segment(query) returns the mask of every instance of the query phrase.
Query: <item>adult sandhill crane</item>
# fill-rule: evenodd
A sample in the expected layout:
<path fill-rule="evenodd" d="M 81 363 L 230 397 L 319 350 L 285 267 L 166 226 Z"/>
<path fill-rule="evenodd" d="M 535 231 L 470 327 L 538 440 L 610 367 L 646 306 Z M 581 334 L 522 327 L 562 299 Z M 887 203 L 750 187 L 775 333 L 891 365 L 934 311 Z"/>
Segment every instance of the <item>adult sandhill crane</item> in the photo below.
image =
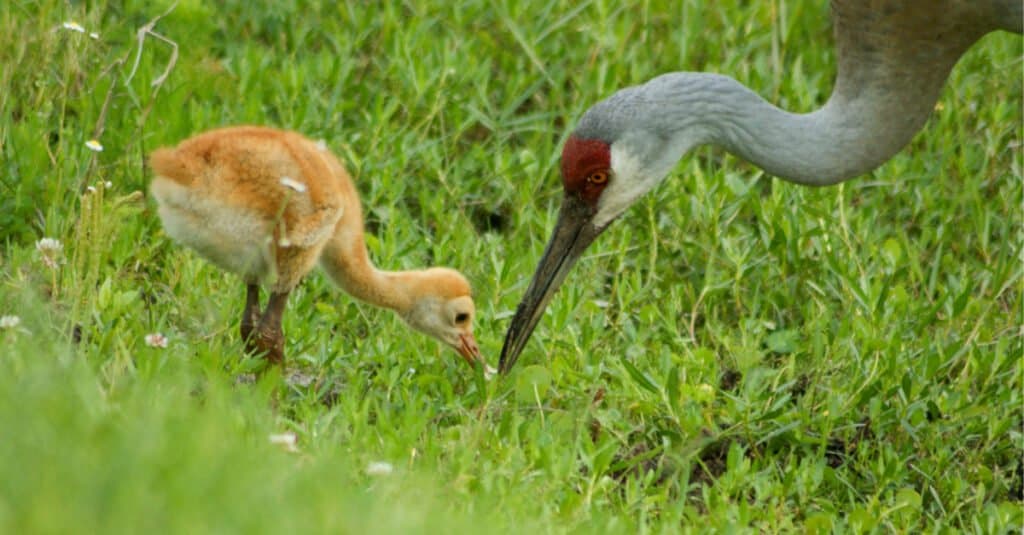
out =
<path fill-rule="evenodd" d="M 513 366 L 554 292 L 587 246 L 637 199 L 661 182 L 682 156 L 696 146 L 713 143 L 785 180 L 808 185 L 832 185 L 872 170 L 901 150 L 925 123 L 955 62 L 982 36 L 996 29 L 1022 33 L 1022 0 L 835 0 L 831 1 L 839 72 L 832 95 L 823 107 L 809 114 L 794 114 L 775 107 L 730 77 L 707 73 L 679 72 L 662 75 L 638 86 L 622 89 L 587 110 L 563 147 L 561 163 L 564 197 L 554 232 L 506 334 L 499 367 L 505 373 Z"/>
<path fill-rule="evenodd" d="M 419 271 L 391 272 L 378 270 L 368 258 L 358 193 L 343 166 L 324 146 L 293 132 L 261 127 L 232 127 L 208 131 L 181 142 L 176 148 L 161 148 L 152 153 L 148 162 L 156 175 L 150 188 L 159 205 L 159 213 L 167 234 L 223 269 L 240 274 L 246 285 L 246 301 L 239 330 L 248 350 L 263 353 L 271 363 L 282 363 L 285 354 L 281 321 L 288 294 L 318 262 L 340 287 L 362 301 L 394 310 L 411 327 L 436 338 L 455 349 L 470 365 L 478 361 L 486 368 L 473 335 L 474 305 L 467 280 L 459 272 L 442 267 Z M 268 284 L 271 292 L 265 311 L 260 312 L 259 284 Z"/>

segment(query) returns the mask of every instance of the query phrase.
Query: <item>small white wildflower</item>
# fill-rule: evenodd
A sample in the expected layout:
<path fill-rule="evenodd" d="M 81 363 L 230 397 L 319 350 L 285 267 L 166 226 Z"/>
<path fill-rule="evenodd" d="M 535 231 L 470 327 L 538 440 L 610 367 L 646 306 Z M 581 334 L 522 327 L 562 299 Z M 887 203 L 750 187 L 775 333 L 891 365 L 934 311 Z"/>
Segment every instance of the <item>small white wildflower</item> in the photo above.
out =
<path fill-rule="evenodd" d="M 303 193 L 307 191 L 306 185 L 287 176 L 282 176 L 280 179 L 280 184 L 293 190 L 299 193 Z"/>
<path fill-rule="evenodd" d="M 93 186 L 87 186 L 86 191 L 89 193 L 96 193 L 97 191 L 97 189 Z"/>
<path fill-rule="evenodd" d="M 268 438 L 271 444 L 282 446 L 286 451 L 293 452 L 299 452 L 298 448 L 296 446 L 297 438 L 294 432 L 285 432 L 278 434 L 270 434 Z"/>
<path fill-rule="evenodd" d="M 95 152 L 101 152 L 105 149 L 98 140 L 94 139 L 90 139 L 85 143 L 86 147 Z"/>
<path fill-rule="evenodd" d="M 62 28 L 69 30 L 81 33 L 85 33 L 85 29 L 78 23 L 74 21 L 67 21 L 62 24 Z"/>
<path fill-rule="evenodd" d="M 105 181 L 104 180 L 103 185 L 105 189 L 109 189 L 113 187 L 113 183 L 110 181 Z"/>
<path fill-rule="evenodd" d="M 375 461 L 369 463 L 365 471 L 367 475 L 374 476 L 388 476 L 393 472 L 394 468 L 390 463 L 381 461 Z"/>
<path fill-rule="evenodd" d="M 168 339 L 161 333 L 158 332 L 145 335 L 144 340 L 147 346 L 151 347 L 166 348 L 168 344 Z"/>
<path fill-rule="evenodd" d="M 99 34 L 96 32 L 90 32 L 89 35 L 90 38 L 97 40 L 99 39 Z"/>
<path fill-rule="evenodd" d="M 36 250 L 40 253 L 44 265 L 50 268 L 56 268 L 60 263 L 62 259 L 63 245 L 59 240 L 51 238 L 42 238 L 36 242 Z"/>
<path fill-rule="evenodd" d="M 12 329 L 16 327 L 20 324 L 21 320 L 18 316 L 10 315 L 0 316 L 0 329 Z"/>
<path fill-rule="evenodd" d="M 41 252 L 46 253 L 53 253 L 60 254 L 63 249 L 62 243 L 57 239 L 45 237 L 36 242 L 36 249 Z"/>
<path fill-rule="evenodd" d="M 320 139 L 316 141 L 316 147 L 321 151 L 327 151 L 328 147 L 326 141 L 322 139 Z"/>

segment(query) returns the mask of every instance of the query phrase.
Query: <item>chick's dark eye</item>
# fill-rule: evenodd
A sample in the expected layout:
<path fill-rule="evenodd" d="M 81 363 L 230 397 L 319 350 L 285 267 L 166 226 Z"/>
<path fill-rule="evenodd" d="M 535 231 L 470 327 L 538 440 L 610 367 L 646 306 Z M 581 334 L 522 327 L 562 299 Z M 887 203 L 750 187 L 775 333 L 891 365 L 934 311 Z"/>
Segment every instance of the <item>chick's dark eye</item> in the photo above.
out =
<path fill-rule="evenodd" d="M 464 312 L 456 314 L 455 319 L 456 324 L 461 324 L 466 322 L 469 318 L 469 314 Z"/>
<path fill-rule="evenodd" d="M 587 182 L 594 185 L 600 185 L 605 183 L 608 179 L 608 173 L 604 171 L 597 171 L 587 176 Z"/>

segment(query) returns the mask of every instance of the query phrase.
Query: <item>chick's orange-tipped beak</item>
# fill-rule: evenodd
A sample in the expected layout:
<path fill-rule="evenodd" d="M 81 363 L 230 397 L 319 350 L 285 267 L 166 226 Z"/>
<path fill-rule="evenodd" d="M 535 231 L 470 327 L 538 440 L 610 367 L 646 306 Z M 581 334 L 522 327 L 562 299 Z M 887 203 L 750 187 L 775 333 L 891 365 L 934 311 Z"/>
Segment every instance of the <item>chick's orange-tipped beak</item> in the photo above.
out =
<path fill-rule="evenodd" d="M 462 357 L 471 365 L 478 361 L 484 364 L 484 360 L 482 357 L 475 338 L 472 333 L 464 333 L 459 336 L 459 345 L 455 348 Z"/>
<path fill-rule="evenodd" d="M 485 379 L 490 380 L 498 371 L 488 364 L 481 354 L 475 339 L 472 333 L 464 333 L 459 336 L 459 345 L 455 347 L 458 352 L 471 367 L 475 367 L 476 363 L 479 363 L 483 370 Z"/>

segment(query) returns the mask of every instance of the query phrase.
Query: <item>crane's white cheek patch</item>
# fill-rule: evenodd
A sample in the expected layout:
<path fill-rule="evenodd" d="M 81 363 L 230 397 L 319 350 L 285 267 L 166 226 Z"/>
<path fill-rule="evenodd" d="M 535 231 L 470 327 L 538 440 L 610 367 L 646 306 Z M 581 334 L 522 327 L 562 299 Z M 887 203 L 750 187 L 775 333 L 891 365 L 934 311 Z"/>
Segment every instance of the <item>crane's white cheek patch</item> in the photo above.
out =
<path fill-rule="evenodd" d="M 639 198 L 654 187 L 664 177 L 660 174 L 647 172 L 639 159 L 619 146 L 613 144 L 611 148 L 611 161 L 612 175 L 607 186 L 599 198 L 597 209 L 593 222 L 598 227 L 606 225 L 623 212 Z"/>

